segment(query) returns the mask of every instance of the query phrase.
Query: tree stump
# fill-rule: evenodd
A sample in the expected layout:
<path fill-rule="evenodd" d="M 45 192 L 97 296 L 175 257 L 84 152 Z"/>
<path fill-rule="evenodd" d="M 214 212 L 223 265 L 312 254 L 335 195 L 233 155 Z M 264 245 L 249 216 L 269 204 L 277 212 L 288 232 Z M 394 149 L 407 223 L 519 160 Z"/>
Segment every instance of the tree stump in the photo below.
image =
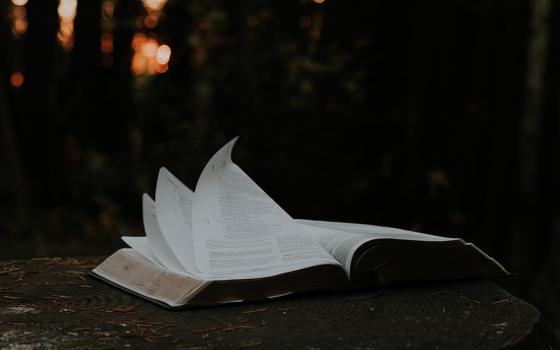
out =
<path fill-rule="evenodd" d="M 540 312 L 530 304 L 508 293 L 489 281 L 469 281 L 426 284 L 408 288 L 393 288 L 380 295 L 370 292 L 330 295 L 310 294 L 269 301 L 176 311 L 170 311 L 90 277 L 87 273 L 103 259 L 98 258 L 43 258 L 0 263 L 0 348 L 125 348 L 158 347 L 186 349 L 238 348 L 325 349 L 337 348 L 366 349 L 448 349 L 499 349 L 508 348 L 559 349 L 558 341 L 540 319 Z"/>

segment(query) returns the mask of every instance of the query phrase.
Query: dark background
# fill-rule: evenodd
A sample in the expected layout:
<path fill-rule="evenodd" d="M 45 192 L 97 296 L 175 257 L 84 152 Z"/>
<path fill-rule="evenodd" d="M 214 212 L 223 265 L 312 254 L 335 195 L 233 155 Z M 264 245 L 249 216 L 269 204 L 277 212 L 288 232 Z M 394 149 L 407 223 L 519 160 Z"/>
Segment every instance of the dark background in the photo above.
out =
<path fill-rule="evenodd" d="M 462 238 L 472 241 L 518 275 L 505 283 L 512 291 L 536 304 L 560 333 L 560 0 L 402 1 L 168 1 L 158 14 L 138 1 L 78 1 L 70 43 L 61 40 L 57 1 L 29 0 L 23 13 L 9 0 L 0 0 L 0 260 L 59 255 L 107 255 L 124 244 L 118 238 L 125 233 L 141 234 L 141 193 L 153 194 L 158 168 L 165 165 L 192 189 L 208 157 L 232 137 L 240 135 L 233 159 L 293 217 L 379 224 Z M 140 32 L 172 48 L 166 73 L 134 73 L 132 39 Z M 149 13 L 159 18 L 155 24 L 146 19 Z M 111 37 L 111 48 L 101 38 Z"/>

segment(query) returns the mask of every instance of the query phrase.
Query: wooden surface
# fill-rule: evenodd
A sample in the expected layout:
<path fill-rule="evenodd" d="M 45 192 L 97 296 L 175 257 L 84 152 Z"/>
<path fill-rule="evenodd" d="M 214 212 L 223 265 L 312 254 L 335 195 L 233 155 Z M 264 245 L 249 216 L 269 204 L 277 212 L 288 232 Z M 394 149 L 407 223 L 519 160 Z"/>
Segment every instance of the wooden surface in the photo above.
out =
<path fill-rule="evenodd" d="M 380 349 L 448 349 L 494 349 L 503 348 L 558 349 L 558 343 L 540 319 L 539 311 L 531 305 L 509 294 L 491 282 L 485 281 L 456 282 L 426 285 L 412 288 L 393 288 L 380 295 L 361 293 L 338 295 L 306 295 L 273 301 L 181 311 L 169 311 L 105 284 L 87 275 L 102 258 L 50 258 L 0 263 L 0 348 L 16 349 L 37 348 L 132 348 L 149 347 L 189 349 L 236 348 L 330 349 L 335 348 Z"/>

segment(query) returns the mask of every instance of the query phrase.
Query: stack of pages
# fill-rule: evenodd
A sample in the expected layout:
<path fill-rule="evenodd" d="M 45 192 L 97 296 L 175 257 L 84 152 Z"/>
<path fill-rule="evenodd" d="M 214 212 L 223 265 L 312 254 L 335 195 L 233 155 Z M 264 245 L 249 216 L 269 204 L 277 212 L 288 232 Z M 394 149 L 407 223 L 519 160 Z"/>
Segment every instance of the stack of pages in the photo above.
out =
<path fill-rule="evenodd" d="M 460 239 L 436 236 L 393 228 L 361 224 L 293 219 L 248 176 L 242 169 L 232 162 L 231 155 L 236 138 L 217 152 L 206 165 L 193 192 L 163 167 L 158 174 L 155 201 L 143 194 L 143 217 L 146 236 L 138 237 L 124 236 L 123 240 L 131 247 L 118 250 L 106 259 L 92 271 L 93 275 L 116 286 L 168 307 L 174 308 L 195 305 L 207 305 L 278 297 L 304 291 L 319 290 L 337 291 L 364 288 L 380 288 L 388 282 L 408 280 L 427 280 L 501 276 L 509 274 L 502 266 L 475 246 Z"/>

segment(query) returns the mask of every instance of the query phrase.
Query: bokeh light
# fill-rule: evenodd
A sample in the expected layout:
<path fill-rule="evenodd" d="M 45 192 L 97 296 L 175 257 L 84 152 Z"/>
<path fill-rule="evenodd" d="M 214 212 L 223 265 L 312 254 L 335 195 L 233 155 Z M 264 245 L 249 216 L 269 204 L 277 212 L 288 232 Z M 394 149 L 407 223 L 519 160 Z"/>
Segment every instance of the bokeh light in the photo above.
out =
<path fill-rule="evenodd" d="M 142 0 L 142 2 L 147 13 L 147 14 L 144 18 L 137 21 L 137 26 L 140 27 L 143 25 L 149 29 L 155 28 L 162 13 L 163 8 L 167 2 L 167 0 Z"/>
<path fill-rule="evenodd" d="M 102 66 L 108 68 L 112 66 L 114 61 L 112 56 L 114 48 L 114 40 L 113 31 L 115 26 L 114 15 L 114 11 L 115 5 L 112 0 L 104 0 L 101 5 L 101 32 L 100 49 L 102 54 L 101 57 L 101 62 Z"/>
<path fill-rule="evenodd" d="M 22 86 L 24 82 L 24 75 L 20 72 L 13 72 L 10 77 L 10 83 L 14 88 L 18 88 Z"/>
<path fill-rule="evenodd" d="M 131 45 L 134 51 L 131 63 L 131 72 L 137 76 L 145 74 L 152 75 L 158 73 L 165 73 L 168 69 L 168 65 L 171 55 L 171 48 L 167 45 L 164 44 L 160 45 L 158 41 L 153 37 L 149 37 L 142 33 L 137 33 L 133 38 Z"/>
<path fill-rule="evenodd" d="M 11 0 L 12 4 L 16 6 L 23 6 L 27 4 L 28 0 Z"/>
<path fill-rule="evenodd" d="M 28 27 L 27 12 L 25 5 L 28 1 L 12 1 L 13 6 L 12 6 L 10 15 L 11 21 L 11 26 L 12 32 L 15 38 L 17 38 L 23 34 L 27 32 Z"/>
<path fill-rule="evenodd" d="M 156 55 L 156 61 L 161 65 L 166 65 L 169 61 L 171 54 L 171 48 L 167 45 L 160 45 L 158 49 Z"/>
<path fill-rule="evenodd" d="M 161 11 L 167 2 L 167 0 L 142 0 L 142 2 L 144 6 L 148 12 L 155 11 Z"/>
<path fill-rule="evenodd" d="M 156 40 L 151 38 L 149 38 L 142 46 L 142 52 L 145 56 L 150 58 L 155 57 L 158 49 L 158 44 Z"/>
<path fill-rule="evenodd" d="M 102 4 L 102 19 L 105 20 L 110 19 L 113 17 L 114 13 L 114 4 L 110 1 L 104 1 Z"/>
<path fill-rule="evenodd" d="M 72 51 L 74 44 L 74 21 L 77 11 L 77 0 L 59 0 L 59 4 L 57 10 L 59 18 L 59 30 L 57 34 L 57 38 L 60 45 L 65 51 Z"/>
<path fill-rule="evenodd" d="M 101 45 L 101 50 L 104 54 L 108 54 L 112 53 L 113 49 L 113 36 L 110 34 L 102 34 Z"/>

